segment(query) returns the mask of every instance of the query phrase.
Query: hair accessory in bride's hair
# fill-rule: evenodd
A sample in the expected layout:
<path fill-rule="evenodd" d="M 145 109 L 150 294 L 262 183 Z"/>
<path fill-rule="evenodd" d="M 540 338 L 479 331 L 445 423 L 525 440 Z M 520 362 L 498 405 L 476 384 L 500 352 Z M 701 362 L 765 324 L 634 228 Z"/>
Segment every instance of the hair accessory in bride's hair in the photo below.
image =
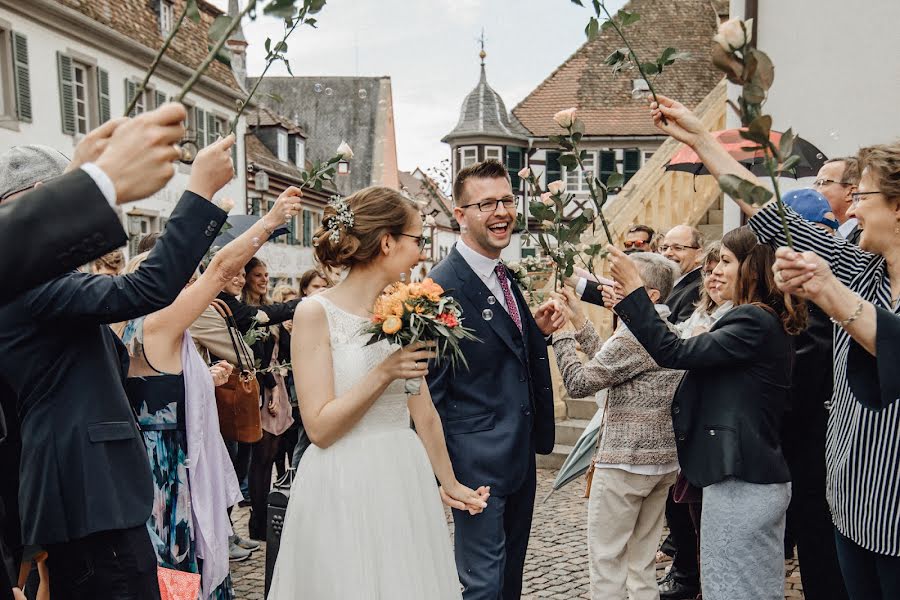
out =
<path fill-rule="evenodd" d="M 339 241 L 341 229 L 348 231 L 354 226 L 354 215 L 347 201 L 342 197 L 334 194 L 328 202 L 328 205 L 333 208 L 336 214 L 325 219 L 324 223 L 327 229 L 331 232 L 330 237 L 333 242 Z"/>

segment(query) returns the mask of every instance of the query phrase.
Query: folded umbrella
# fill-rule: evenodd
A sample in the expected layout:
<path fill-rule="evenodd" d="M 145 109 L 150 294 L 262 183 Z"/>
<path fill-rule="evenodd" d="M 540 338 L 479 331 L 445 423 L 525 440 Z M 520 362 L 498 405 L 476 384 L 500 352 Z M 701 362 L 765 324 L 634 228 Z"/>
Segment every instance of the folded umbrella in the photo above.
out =
<path fill-rule="evenodd" d="M 764 164 L 765 159 L 763 151 L 750 151 L 745 149 L 758 145 L 740 136 L 740 129 L 730 129 L 712 133 L 717 141 L 728 151 L 730 155 L 756 175 L 768 175 Z M 791 171 L 781 174 L 797 178 L 815 176 L 827 158 L 820 150 L 804 139 L 797 137 L 794 141 L 792 153 L 800 157 L 800 161 Z M 708 170 L 699 157 L 689 146 L 683 146 L 666 165 L 666 171 L 684 171 L 695 175 L 710 174 Z M 770 140 L 777 148 L 782 136 L 782 132 L 770 131 Z"/>
<path fill-rule="evenodd" d="M 554 492 L 582 476 L 588 469 L 595 452 L 603 416 L 604 408 L 602 405 L 592 418 L 561 467 L 549 493 L 545 496 L 542 502 L 546 502 Z M 605 407 L 605 396 L 608 390 L 602 390 L 598 395 L 598 400 L 602 400 Z"/>

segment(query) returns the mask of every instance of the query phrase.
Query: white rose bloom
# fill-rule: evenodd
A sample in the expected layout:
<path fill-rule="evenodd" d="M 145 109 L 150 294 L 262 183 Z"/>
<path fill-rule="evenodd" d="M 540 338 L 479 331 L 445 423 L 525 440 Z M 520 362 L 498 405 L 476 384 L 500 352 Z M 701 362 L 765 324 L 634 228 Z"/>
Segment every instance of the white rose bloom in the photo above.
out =
<path fill-rule="evenodd" d="M 736 17 L 721 24 L 718 29 L 718 33 L 712 38 L 729 53 L 741 48 L 751 41 L 752 35 L 753 19 L 748 19 L 745 23 Z"/>
<path fill-rule="evenodd" d="M 565 181 L 558 180 L 548 184 L 548 191 L 553 195 L 558 195 L 564 193 L 566 190 L 566 185 Z"/>
<path fill-rule="evenodd" d="M 269 322 L 269 317 L 266 312 L 260 310 L 255 314 L 255 319 L 258 324 L 265 324 Z"/>
<path fill-rule="evenodd" d="M 518 176 L 523 179 L 527 179 L 530 177 L 531 173 L 530 168 L 526 167 L 525 167 L 518 172 Z"/>
<path fill-rule="evenodd" d="M 552 198 L 552 194 L 549 192 L 545 192 L 540 195 L 540 200 L 544 205 L 551 206 L 555 203 Z"/>
<path fill-rule="evenodd" d="M 344 160 L 348 160 L 352 159 L 354 155 L 352 150 L 346 141 L 342 141 L 337 150 L 337 154 Z"/>
<path fill-rule="evenodd" d="M 435 226 L 436 222 L 434 216 L 432 215 L 427 215 L 424 220 L 424 225 L 427 226 Z"/>
<path fill-rule="evenodd" d="M 571 127 L 575 119 L 575 114 L 577 109 L 575 107 L 557 112 L 554 116 L 553 119 L 560 127 L 565 128 Z"/>

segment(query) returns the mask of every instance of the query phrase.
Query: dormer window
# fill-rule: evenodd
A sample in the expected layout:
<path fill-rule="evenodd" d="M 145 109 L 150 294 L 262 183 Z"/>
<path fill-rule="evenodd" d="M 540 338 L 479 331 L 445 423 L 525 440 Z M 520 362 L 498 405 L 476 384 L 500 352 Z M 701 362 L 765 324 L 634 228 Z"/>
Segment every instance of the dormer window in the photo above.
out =
<path fill-rule="evenodd" d="M 161 34 L 164 37 L 168 36 L 173 27 L 175 18 L 174 15 L 174 3 L 170 0 L 159 0 L 159 18 Z"/>
<path fill-rule="evenodd" d="M 345 175 L 350 173 L 350 165 L 348 161 L 342 160 L 337 163 L 337 174 L 341 175 Z"/>
<path fill-rule="evenodd" d="M 305 165 L 305 140 L 299 136 L 295 138 L 295 164 L 299 169 L 303 170 Z"/>
<path fill-rule="evenodd" d="M 277 132 L 277 156 L 278 160 L 286 162 L 289 161 L 288 152 L 288 134 L 286 130 L 280 129 Z"/>

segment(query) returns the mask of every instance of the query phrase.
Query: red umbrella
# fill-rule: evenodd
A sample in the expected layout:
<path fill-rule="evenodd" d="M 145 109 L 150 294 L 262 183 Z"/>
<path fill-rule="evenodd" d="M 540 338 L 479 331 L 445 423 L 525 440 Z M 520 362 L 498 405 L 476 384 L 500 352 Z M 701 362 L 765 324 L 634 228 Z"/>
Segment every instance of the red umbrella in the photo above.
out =
<path fill-rule="evenodd" d="M 740 129 L 730 129 L 712 133 L 714 137 L 729 153 L 733 157 L 757 175 L 763 175 L 767 174 L 764 164 L 764 155 L 761 150 L 753 151 L 744 149 L 757 146 L 754 142 L 742 138 L 739 133 Z M 793 146 L 793 154 L 800 156 L 800 161 L 794 169 L 787 173 L 795 178 L 815 176 L 827 158 L 824 154 L 809 142 L 796 136 Z M 696 153 L 689 146 L 683 146 L 673 157 L 666 166 L 666 170 L 688 172 L 697 175 L 710 173 Z M 770 141 L 777 147 L 781 141 L 782 132 L 770 131 Z"/>

